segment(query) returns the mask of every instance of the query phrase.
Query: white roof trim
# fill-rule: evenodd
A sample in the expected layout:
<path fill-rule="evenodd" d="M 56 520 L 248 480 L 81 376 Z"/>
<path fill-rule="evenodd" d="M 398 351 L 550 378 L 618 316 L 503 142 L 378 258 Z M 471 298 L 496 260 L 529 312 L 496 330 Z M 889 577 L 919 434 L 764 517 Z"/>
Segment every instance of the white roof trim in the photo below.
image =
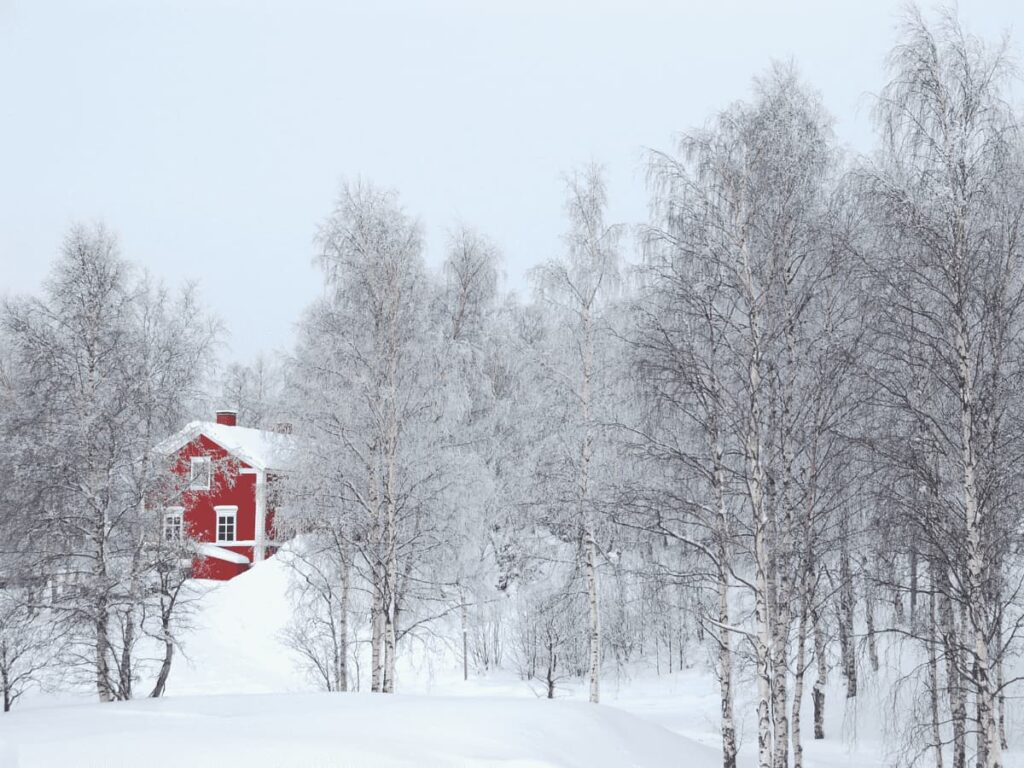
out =
<path fill-rule="evenodd" d="M 220 546 L 210 543 L 199 543 L 196 548 L 199 555 L 223 561 L 241 565 L 246 564 L 251 564 L 249 558 Z"/>

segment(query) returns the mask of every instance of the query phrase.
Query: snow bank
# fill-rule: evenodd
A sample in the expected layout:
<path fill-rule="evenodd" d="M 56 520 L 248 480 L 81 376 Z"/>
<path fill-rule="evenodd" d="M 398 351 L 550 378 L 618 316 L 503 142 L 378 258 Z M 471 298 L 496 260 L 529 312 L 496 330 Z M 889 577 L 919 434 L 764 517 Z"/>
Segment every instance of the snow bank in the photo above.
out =
<path fill-rule="evenodd" d="M 255 565 L 246 572 L 227 582 L 197 581 L 194 586 L 198 600 L 198 612 L 190 619 L 191 629 L 183 638 L 182 655 L 175 659 L 166 691 L 170 696 L 234 693 L 300 692 L 311 688 L 300 669 L 299 658 L 284 644 L 282 636 L 293 612 L 288 595 L 290 570 L 282 556 L 276 556 Z"/>
<path fill-rule="evenodd" d="M 310 693 L 312 683 L 281 636 L 293 613 L 288 590 L 290 545 L 229 582 L 194 581 L 188 589 L 198 608 L 170 674 L 167 699 L 101 706 L 70 699 L 69 694 L 27 697 L 11 715 L 0 715 L 0 768 L 55 766 L 62 768 L 116 768 L 241 765 L 251 768 L 368 768 L 402 766 L 545 768 L 584 766 L 708 768 L 721 766 L 717 682 L 702 666 L 660 675 L 641 664 L 619 676 L 613 668 L 605 672 L 601 707 L 586 704 L 586 681 L 565 681 L 555 702 L 536 698 L 536 688 L 506 669 L 462 680 L 461 659 L 421 645 L 400 657 L 399 696 Z M 841 676 L 833 674 L 828 696 L 825 741 L 804 740 L 807 768 L 882 768 L 894 764 L 883 741 L 888 732 L 879 722 L 892 712 L 888 680 L 874 691 L 869 675 L 856 700 L 846 700 Z M 736 705 L 742 739 L 740 764 L 756 763 L 754 682 L 747 676 L 738 680 Z M 804 723 L 811 723 L 809 695 L 804 697 Z M 883 656 L 883 662 L 900 669 L 905 663 Z M 1024 763 L 1008 755 L 1007 766 L 1024 768 Z M 78 695 L 95 696 L 88 688 Z"/>
<path fill-rule="evenodd" d="M 185 697 L 15 712 L 0 719 L 0 765 L 22 768 L 90 768 L 243 765 L 247 768 L 407 768 L 556 768 L 718 768 L 722 760 L 715 751 L 621 711 L 583 703 L 526 699 L 427 697 L 392 695 L 324 693 Z"/>

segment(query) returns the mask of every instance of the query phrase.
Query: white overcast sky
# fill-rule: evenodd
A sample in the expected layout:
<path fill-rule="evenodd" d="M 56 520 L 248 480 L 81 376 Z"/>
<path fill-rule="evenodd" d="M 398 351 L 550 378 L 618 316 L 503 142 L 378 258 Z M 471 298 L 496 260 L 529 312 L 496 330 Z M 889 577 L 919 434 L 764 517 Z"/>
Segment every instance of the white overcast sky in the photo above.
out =
<path fill-rule="evenodd" d="M 405 207 L 425 223 L 430 263 L 442 259 L 447 229 L 461 221 L 491 235 L 505 253 L 509 286 L 523 290 L 528 267 L 560 251 L 563 174 L 590 159 L 604 163 L 609 175 L 612 220 L 636 222 L 646 214 L 642 162 L 645 147 L 671 148 L 677 133 L 705 121 L 713 111 L 749 94 L 750 81 L 774 59 L 793 59 L 833 112 L 840 141 L 858 151 L 871 146 L 870 95 L 882 85 L 884 55 L 894 39 L 900 4 L 891 0 L 820 0 L 629 2 L 293 2 L 219 1 L 172 2 L 0 0 L 0 295 L 37 290 L 70 222 L 100 219 L 119 234 L 124 254 L 171 284 L 193 278 L 230 331 L 228 356 L 243 360 L 287 346 L 302 308 L 318 293 L 319 276 L 311 264 L 314 228 L 328 214 L 341 178 L 359 176 L 399 190 Z M 993 38 L 1006 30 L 1024 35 L 1024 1 L 962 0 L 959 13 L 971 30 Z"/>

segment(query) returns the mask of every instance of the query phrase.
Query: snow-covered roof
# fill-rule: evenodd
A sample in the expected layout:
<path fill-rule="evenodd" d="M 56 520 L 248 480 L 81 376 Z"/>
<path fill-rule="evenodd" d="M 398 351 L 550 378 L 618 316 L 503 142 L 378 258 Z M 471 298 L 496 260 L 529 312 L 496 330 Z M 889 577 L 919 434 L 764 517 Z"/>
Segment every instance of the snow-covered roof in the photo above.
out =
<path fill-rule="evenodd" d="M 268 470 L 285 470 L 289 468 L 295 439 L 290 435 L 273 431 L 234 426 L 205 421 L 193 421 L 176 434 L 163 441 L 157 448 L 161 452 L 170 454 L 196 439 L 201 433 L 236 458 L 257 469 Z"/>
<path fill-rule="evenodd" d="M 199 555 L 236 564 L 250 564 L 250 559 L 243 555 L 211 543 L 199 543 L 196 548 Z"/>

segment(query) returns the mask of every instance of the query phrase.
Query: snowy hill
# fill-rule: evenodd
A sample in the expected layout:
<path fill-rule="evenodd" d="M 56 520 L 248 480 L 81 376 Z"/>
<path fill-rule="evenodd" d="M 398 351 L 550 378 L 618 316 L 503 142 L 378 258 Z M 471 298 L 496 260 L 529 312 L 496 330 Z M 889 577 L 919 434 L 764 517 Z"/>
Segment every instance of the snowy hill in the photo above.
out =
<path fill-rule="evenodd" d="M 202 592 L 196 614 L 191 620 L 193 626 L 184 644 L 185 658 L 176 659 L 168 684 L 169 695 L 199 695 L 215 693 L 261 693 L 310 691 L 312 686 L 299 670 L 296 658 L 282 642 L 282 634 L 291 616 L 291 608 L 287 595 L 290 572 L 282 557 L 275 557 L 256 565 L 247 572 L 229 582 L 196 582 L 196 589 Z"/>
<path fill-rule="evenodd" d="M 680 765 L 707 768 L 721 764 L 717 750 L 618 709 L 576 702 L 539 700 L 526 685 L 510 677 L 454 684 L 422 677 L 411 681 L 408 690 L 441 690 L 453 695 L 395 695 L 314 693 L 291 652 L 280 640 L 291 613 L 287 595 L 289 570 L 281 558 L 273 558 L 227 583 L 197 582 L 199 608 L 185 647 L 186 656 L 176 659 L 165 699 L 98 705 L 28 707 L 0 718 L 0 768 L 99 768 L 144 765 L 148 768 L 240 764 L 255 768 L 445 766 L 475 768 L 479 766 L 595 768 L 657 768 Z"/>
<path fill-rule="evenodd" d="M 197 609 L 181 655 L 175 660 L 165 699 L 98 705 L 77 695 L 48 696 L 28 700 L 12 714 L 0 716 L 0 768 L 79 768 L 145 765 L 150 768 L 241 763 L 251 768 L 441 766 L 574 767 L 613 768 L 675 766 L 702 768 L 721 765 L 716 682 L 697 657 L 695 666 L 666 675 L 641 666 L 622 677 L 606 669 L 602 706 L 586 705 L 584 686 L 562 685 L 556 702 L 538 698 L 537 690 L 507 670 L 462 681 L 459 661 L 438 649 L 407 654 L 398 675 L 399 695 L 318 693 L 281 636 L 291 617 L 287 551 L 229 582 L 196 582 Z M 805 743 L 806 768 L 878 768 L 892 763 L 885 758 L 886 704 L 883 685 L 873 694 L 868 685 L 857 700 L 844 701 L 838 678 L 829 692 L 828 740 Z M 749 686 L 739 693 L 741 762 L 752 763 L 756 745 Z M 1012 753 L 1006 764 L 1020 765 Z"/>
<path fill-rule="evenodd" d="M 712 768 L 721 764 L 716 752 L 619 710 L 573 702 L 320 693 L 187 697 L 28 711 L 11 715 L 3 724 L 6 745 L 0 753 L 0 765 L 21 768 L 101 768 L 144 765 L 151 768 L 245 764 L 248 768 L 372 767 L 387 768 L 478 768 L 500 765 L 510 768 L 659 768 L 682 765 L 692 768 Z"/>

